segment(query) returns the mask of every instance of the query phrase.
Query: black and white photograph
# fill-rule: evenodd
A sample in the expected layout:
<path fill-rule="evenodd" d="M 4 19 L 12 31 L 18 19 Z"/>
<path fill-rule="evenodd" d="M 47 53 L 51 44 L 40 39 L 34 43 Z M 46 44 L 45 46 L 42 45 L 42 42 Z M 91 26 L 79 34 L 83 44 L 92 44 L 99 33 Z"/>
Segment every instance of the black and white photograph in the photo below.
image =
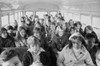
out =
<path fill-rule="evenodd" d="M 0 0 L 0 66 L 100 66 L 100 0 Z"/>

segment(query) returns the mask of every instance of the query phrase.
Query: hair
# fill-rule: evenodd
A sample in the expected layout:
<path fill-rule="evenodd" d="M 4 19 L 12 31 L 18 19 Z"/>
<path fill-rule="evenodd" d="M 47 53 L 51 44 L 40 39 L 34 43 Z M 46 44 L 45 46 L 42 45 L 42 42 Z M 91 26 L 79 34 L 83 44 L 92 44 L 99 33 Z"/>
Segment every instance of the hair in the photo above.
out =
<path fill-rule="evenodd" d="M 88 39 L 96 38 L 96 36 L 94 34 L 90 33 L 89 33 L 85 35 L 85 38 Z"/>
<path fill-rule="evenodd" d="M 31 44 L 32 46 L 32 44 L 36 46 L 37 45 L 41 46 L 40 45 L 40 41 L 37 37 L 33 36 L 30 36 L 27 40 L 27 44 L 29 49 Z"/>
<path fill-rule="evenodd" d="M 25 16 L 22 16 L 21 18 L 21 22 L 25 23 L 25 18 L 26 20 Z"/>
<path fill-rule="evenodd" d="M 86 43 L 84 37 L 79 33 L 76 33 L 72 34 L 69 38 L 70 43 L 69 46 L 70 50 L 73 46 L 72 41 L 75 40 L 81 41 L 82 42 L 81 49 L 83 46 L 83 44 L 86 48 Z M 76 34 L 76 35 L 75 36 L 75 34 Z"/>
<path fill-rule="evenodd" d="M 7 29 L 3 27 L 2 26 L 0 33 L 1 34 L 6 31 L 7 33 Z"/>
<path fill-rule="evenodd" d="M 39 32 L 41 35 L 41 28 L 35 27 L 33 30 L 33 35 L 35 31 Z"/>
<path fill-rule="evenodd" d="M 42 26 L 40 22 L 38 22 L 34 24 L 34 29 L 36 27 L 41 28 L 41 26 Z"/>
<path fill-rule="evenodd" d="M 71 27 L 70 29 L 70 33 L 72 29 L 75 30 L 76 30 L 75 27 Z"/>
<path fill-rule="evenodd" d="M 71 22 L 70 24 L 71 20 L 73 23 L 75 22 L 71 19 L 68 21 L 68 25 L 71 26 Z M 75 24 L 73 24 L 73 25 L 74 25 Z"/>
<path fill-rule="evenodd" d="M 11 30 L 9 29 L 13 30 L 13 27 L 9 25 L 7 28 L 7 30 Z"/>
<path fill-rule="evenodd" d="M 89 25 L 85 27 L 85 31 L 86 31 L 86 27 L 87 28 L 92 31 L 93 31 L 93 30 L 92 26 Z"/>
<path fill-rule="evenodd" d="M 92 26 L 88 25 L 87 25 L 84 30 L 84 35 L 86 35 L 86 28 L 87 28 L 92 31 L 93 31 L 93 30 Z"/>
<path fill-rule="evenodd" d="M 0 61 L 5 62 L 16 56 L 18 56 L 18 57 L 21 61 L 19 54 L 17 53 L 18 52 L 13 49 L 7 49 L 3 51 L 0 56 Z"/>
<path fill-rule="evenodd" d="M 82 25 L 80 21 L 78 21 L 73 25 L 75 26 L 80 25 L 82 28 Z"/>
<path fill-rule="evenodd" d="M 20 34 L 21 29 L 22 30 L 25 30 L 26 33 L 26 30 L 24 27 L 19 27 L 19 29 L 17 33 L 16 38 L 19 40 L 22 38 Z M 27 38 L 27 34 L 25 36 L 25 38 Z"/>
<path fill-rule="evenodd" d="M 28 17 L 27 22 L 28 20 L 30 26 L 32 24 L 32 22 Z"/>

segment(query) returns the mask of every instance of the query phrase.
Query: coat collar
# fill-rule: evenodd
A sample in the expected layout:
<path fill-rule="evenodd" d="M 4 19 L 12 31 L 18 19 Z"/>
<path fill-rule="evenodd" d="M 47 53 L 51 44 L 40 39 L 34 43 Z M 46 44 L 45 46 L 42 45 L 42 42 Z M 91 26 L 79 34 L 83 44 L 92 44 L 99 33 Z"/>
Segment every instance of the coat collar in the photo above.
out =
<path fill-rule="evenodd" d="M 44 52 L 46 51 L 42 48 L 41 47 L 37 54 L 41 54 L 39 53 Z M 30 49 L 26 50 L 30 52 L 33 54 L 32 50 Z"/>
<path fill-rule="evenodd" d="M 77 61 L 82 59 L 84 56 L 86 52 L 85 48 L 83 48 L 79 51 L 79 55 L 77 56 L 76 56 L 74 51 L 72 50 L 74 49 L 70 49 L 70 55 L 74 58 L 76 59 L 74 60 L 78 60 Z"/>

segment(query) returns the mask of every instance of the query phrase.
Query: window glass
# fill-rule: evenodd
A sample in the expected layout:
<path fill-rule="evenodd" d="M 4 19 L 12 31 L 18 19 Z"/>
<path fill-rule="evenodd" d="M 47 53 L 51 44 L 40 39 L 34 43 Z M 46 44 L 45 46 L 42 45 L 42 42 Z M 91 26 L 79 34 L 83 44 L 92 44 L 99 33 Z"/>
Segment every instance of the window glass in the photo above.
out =
<path fill-rule="evenodd" d="M 90 16 L 82 15 L 81 16 L 81 22 L 87 25 L 91 25 L 91 17 Z"/>
<path fill-rule="evenodd" d="M 23 16 L 21 11 L 20 14 L 22 16 Z"/>
<path fill-rule="evenodd" d="M 10 24 L 11 26 L 14 22 L 14 15 L 10 15 Z"/>
<path fill-rule="evenodd" d="M 72 19 L 72 15 L 73 17 L 72 13 L 68 13 L 68 19 Z"/>
<path fill-rule="evenodd" d="M 46 13 L 47 15 L 47 12 L 36 12 L 36 15 L 40 16 L 39 17 L 39 18 L 43 18 Z"/>
<path fill-rule="evenodd" d="M 100 18 L 98 17 L 93 17 L 92 26 L 100 29 Z"/>
<path fill-rule="evenodd" d="M 80 21 L 80 16 L 77 14 L 73 14 L 73 20 L 76 21 Z"/>
<path fill-rule="evenodd" d="M 2 26 L 8 25 L 8 15 L 3 16 L 1 18 L 2 22 Z"/>
<path fill-rule="evenodd" d="M 26 12 L 26 14 L 29 18 L 32 14 L 33 16 L 33 12 Z"/>
<path fill-rule="evenodd" d="M 58 12 L 50 12 L 50 15 L 51 13 L 54 18 L 57 13 Z"/>
<path fill-rule="evenodd" d="M 18 15 L 16 11 L 15 16 L 15 20 L 18 20 Z"/>

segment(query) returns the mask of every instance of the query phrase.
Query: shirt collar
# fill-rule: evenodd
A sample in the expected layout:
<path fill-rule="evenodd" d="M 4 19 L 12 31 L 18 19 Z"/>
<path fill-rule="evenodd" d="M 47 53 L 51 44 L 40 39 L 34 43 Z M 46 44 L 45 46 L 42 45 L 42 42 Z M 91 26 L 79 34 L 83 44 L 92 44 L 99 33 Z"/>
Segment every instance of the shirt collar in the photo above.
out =
<path fill-rule="evenodd" d="M 37 54 L 41 54 L 39 53 L 44 52 L 46 51 L 42 48 L 41 47 Z M 33 53 L 31 49 L 26 50 L 30 52 Z"/>

